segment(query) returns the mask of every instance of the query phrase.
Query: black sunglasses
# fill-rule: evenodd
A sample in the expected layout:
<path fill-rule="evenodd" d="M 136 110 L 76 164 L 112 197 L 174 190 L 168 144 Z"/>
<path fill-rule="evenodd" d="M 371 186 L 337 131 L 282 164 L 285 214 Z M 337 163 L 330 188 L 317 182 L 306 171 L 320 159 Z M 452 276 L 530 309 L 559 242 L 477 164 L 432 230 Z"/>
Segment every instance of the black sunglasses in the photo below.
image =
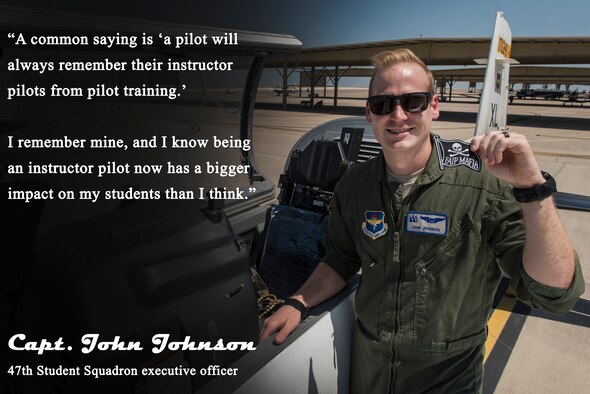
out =
<path fill-rule="evenodd" d="M 367 99 L 371 112 L 377 115 L 386 115 L 392 113 L 395 108 L 398 99 L 404 111 L 411 113 L 418 113 L 426 110 L 432 98 L 432 92 L 417 92 L 415 93 L 408 93 L 397 96 L 393 95 L 380 95 L 367 97 Z"/>

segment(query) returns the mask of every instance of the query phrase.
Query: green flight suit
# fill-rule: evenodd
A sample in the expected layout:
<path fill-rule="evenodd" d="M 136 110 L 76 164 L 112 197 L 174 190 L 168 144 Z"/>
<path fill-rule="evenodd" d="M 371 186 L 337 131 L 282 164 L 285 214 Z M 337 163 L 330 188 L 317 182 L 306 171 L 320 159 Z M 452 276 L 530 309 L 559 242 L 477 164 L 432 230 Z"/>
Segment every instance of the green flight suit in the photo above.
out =
<path fill-rule="evenodd" d="M 325 262 L 347 280 L 362 268 L 361 283 L 356 295 L 355 306 L 357 317 L 351 364 L 351 393 L 472 393 L 482 391 L 484 345 L 487 335 L 487 323 L 495 292 L 504 271 L 511 279 L 511 284 L 520 299 L 534 307 L 542 307 L 554 313 L 567 313 L 584 290 L 584 282 L 578 260 L 574 281 L 568 290 L 551 288 L 533 281 L 523 269 L 524 230 L 520 205 L 513 197 L 511 186 L 488 173 L 477 155 L 464 149 L 469 145 L 451 140 L 444 150 L 437 147 L 437 136 L 432 135 L 433 151 L 425 168 L 407 197 L 402 199 L 401 188 L 393 189 L 387 182 L 383 154 L 349 170 L 337 185 L 330 212 L 331 222 L 327 237 Z"/>

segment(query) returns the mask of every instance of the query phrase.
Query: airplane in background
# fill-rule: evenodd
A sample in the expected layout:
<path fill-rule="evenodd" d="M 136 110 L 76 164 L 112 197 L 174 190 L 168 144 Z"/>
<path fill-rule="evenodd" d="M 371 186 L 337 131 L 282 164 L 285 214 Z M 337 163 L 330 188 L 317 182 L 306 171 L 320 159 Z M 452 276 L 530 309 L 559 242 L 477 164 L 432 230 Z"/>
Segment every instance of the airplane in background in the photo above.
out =
<path fill-rule="evenodd" d="M 569 91 L 565 93 L 563 98 L 562 99 L 564 107 L 568 102 L 572 107 L 575 103 L 580 103 L 581 107 L 585 103 L 590 102 L 590 93 L 588 92 L 580 92 L 577 90 L 569 92 Z"/>
<path fill-rule="evenodd" d="M 564 91 L 547 89 L 521 89 L 516 93 L 516 97 L 520 99 L 531 98 L 542 98 L 546 100 L 552 100 L 559 99 L 563 97 L 565 93 Z"/>
<path fill-rule="evenodd" d="M 273 89 L 277 96 L 279 96 L 283 94 L 284 92 L 283 86 L 281 85 L 277 85 Z M 297 92 L 297 88 L 289 86 L 288 86 L 286 90 L 286 95 L 292 94 Z"/>

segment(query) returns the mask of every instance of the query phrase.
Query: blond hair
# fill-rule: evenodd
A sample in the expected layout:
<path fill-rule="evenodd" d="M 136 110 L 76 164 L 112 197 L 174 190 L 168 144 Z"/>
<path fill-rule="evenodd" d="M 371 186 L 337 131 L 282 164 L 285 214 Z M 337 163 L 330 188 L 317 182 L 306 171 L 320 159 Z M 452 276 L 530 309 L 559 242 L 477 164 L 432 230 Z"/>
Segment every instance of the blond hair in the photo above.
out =
<path fill-rule="evenodd" d="M 374 69 L 369 85 L 369 95 L 372 95 L 372 87 L 376 74 L 381 70 L 400 63 L 413 63 L 418 65 L 425 71 L 428 78 L 428 91 L 434 93 L 434 79 L 431 72 L 422 60 L 415 55 L 412 51 L 406 48 L 402 48 L 394 50 L 384 51 L 374 55 L 371 59 Z"/>

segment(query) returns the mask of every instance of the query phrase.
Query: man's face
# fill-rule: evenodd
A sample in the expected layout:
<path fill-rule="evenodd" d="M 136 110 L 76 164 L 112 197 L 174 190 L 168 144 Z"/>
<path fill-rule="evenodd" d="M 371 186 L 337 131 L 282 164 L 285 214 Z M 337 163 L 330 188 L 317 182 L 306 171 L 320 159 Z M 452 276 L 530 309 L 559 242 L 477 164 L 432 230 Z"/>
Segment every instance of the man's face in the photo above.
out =
<path fill-rule="evenodd" d="M 413 113 L 404 111 L 398 99 L 394 110 L 390 114 L 382 115 L 377 115 L 371 112 L 367 102 L 365 112 L 367 121 L 372 124 L 375 136 L 382 147 L 387 161 L 395 159 L 397 154 L 406 157 L 424 157 L 419 153 L 431 152 L 429 137 L 432 121 L 438 118 L 439 110 L 437 97 L 433 96 L 431 103 L 423 112 Z M 428 91 L 428 77 L 426 73 L 419 65 L 412 63 L 400 63 L 379 71 L 374 78 L 371 95 L 399 95 L 409 93 Z"/>

